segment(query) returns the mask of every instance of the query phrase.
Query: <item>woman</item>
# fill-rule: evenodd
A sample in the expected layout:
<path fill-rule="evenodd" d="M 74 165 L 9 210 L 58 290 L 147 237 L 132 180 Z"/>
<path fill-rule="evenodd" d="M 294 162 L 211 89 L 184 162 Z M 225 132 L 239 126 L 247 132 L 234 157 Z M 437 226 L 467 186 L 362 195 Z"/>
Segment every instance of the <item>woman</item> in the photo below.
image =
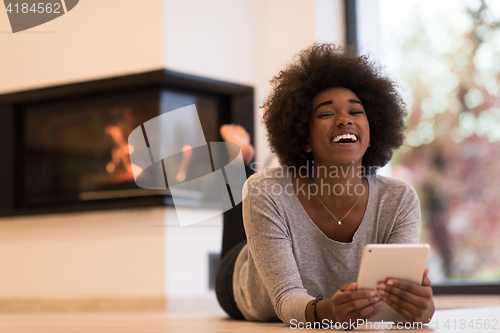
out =
<path fill-rule="evenodd" d="M 370 243 L 418 243 L 421 223 L 418 197 L 412 187 L 404 182 L 376 175 L 377 169 L 389 162 L 393 151 L 403 143 L 404 119 L 406 115 L 403 102 L 393 82 L 380 74 L 379 69 L 364 56 L 357 56 L 351 48 L 342 49 L 331 45 L 314 45 L 300 53 L 297 60 L 272 80 L 274 89 L 264 106 L 269 108 L 264 117 L 270 145 L 284 167 L 272 169 L 250 177 L 244 187 L 243 218 L 248 244 L 244 240 L 224 256 L 218 275 L 219 287 L 225 278 L 226 288 L 218 288 L 217 295 L 222 307 L 233 317 L 262 321 L 281 320 L 288 324 L 322 321 L 345 322 L 368 318 L 377 313 L 385 302 L 410 321 L 429 322 L 435 309 L 427 269 L 420 284 L 392 279 L 379 285 L 378 291 L 357 289 L 356 282 L 363 246 Z"/>

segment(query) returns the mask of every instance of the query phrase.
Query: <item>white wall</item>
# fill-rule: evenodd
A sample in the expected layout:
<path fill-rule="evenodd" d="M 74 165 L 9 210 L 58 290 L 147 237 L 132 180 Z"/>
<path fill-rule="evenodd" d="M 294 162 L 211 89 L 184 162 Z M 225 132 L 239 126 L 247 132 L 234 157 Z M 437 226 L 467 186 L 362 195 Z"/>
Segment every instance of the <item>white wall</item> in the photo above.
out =
<path fill-rule="evenodd" d="M 255 113 L 257 161 L 263 162 L 268 154 L 267 141 L 261 124 L 262 112 L 258 107 L 270 92 L 269 80 L 299 51 L 317 41 L 343 42 L 342 0 L 147 0 L 86 0 L 80 2 L 72 11 L 55 20 L 24 32 L 11 34 L 5 11 L 0 10 L 0 93 L 164 68 L 253 86 L 255 90 Z M 8 218 L 0 218 L 0 267 L 8 267 L 8 274 L 0 274 L 0 298 L 133 296 L 206 294 L 208 253 L 219 250 L 221 239 L 221 217 L 207 222 L 212 225 L 189 228 L 159 227 L 164 224 L 175 224 L 175 212 L 171 209 L 136 210 Z"/>
<path fill-rule="evenodd" d="M 164 277 L 164 235 L 163 224 L 167 209 L 157 208 L 81 213 L 57 214 L 40 216 L 0 218 L 0 299 L 72 299 L 86 297 L 104 298 L 109 297 L 157 297 L 165 294 Z"/>
<path fill-rule="evenodd" d="M 12 34 L 6 11 L 0 3 L 0 93 L 93 79 L 161 68 L 163 64 L 162 53 L 162 31 L 161 0 L 140 1 L 136 0 L 81 0 L 71 11 L 52 21 L 28 30 Z"/>
<path fill-rule="evenodd" d="M 192 297 L 207 296 L 211 293 L 208 286 L 209 278 L 209 253 L 220 253 L 222 241 L 222 215 L 219 215 L 205 221 L 185 227 L 180 227 L 178 219 L 174 209 L 169 209 L 165 217 L 164 227 L 165 231 L 165 259 L 166 293 L 170 299 L 180 300 Z M 199 221 L 196 216 L 205 215 L 205 210 L 195 210 L 191 208 L 190 210 L 195 221 Z"/>

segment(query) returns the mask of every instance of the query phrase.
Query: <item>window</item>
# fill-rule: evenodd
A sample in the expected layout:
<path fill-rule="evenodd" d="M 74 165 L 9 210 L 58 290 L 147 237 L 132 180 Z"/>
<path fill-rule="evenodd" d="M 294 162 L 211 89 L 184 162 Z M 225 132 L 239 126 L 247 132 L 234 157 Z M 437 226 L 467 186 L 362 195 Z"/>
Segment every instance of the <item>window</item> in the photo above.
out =
<path fill-rule="evenodd" d="M 411 0 L 357 0 L 356 7 L 357 35 L 361 53 L 371 52 L 385 67 L 385 71 L 398 82 L 401 87 L 410 114 L 407 125 L 407 136 L 404 146 L 395 154 L 391 164 L 391 176 L 407 181 L 415 187 L 421 201 L 423 223 L 421 241 L 431 244 L 432 252 L 428 262 L 430 277 L 434 285 L 492 284 L 488 292 L 498 292 L 500 281 L 500 195 L 500 92 L 500 1 L 483 0 L 471 1 L 461 0 L 445 1 Z"/>

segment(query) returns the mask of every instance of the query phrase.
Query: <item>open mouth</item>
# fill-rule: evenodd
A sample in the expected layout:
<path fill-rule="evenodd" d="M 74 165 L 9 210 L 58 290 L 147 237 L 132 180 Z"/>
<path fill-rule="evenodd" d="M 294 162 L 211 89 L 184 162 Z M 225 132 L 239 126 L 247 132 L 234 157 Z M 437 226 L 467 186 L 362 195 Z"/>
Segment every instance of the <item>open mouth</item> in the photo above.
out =
<path fill-rule="evenodd" d="M 334 137 L 332 141 L 335 143 L 354 143 L 358 141 L 358 139 L 356 135 L 352 134 L 342 134 Z"/>

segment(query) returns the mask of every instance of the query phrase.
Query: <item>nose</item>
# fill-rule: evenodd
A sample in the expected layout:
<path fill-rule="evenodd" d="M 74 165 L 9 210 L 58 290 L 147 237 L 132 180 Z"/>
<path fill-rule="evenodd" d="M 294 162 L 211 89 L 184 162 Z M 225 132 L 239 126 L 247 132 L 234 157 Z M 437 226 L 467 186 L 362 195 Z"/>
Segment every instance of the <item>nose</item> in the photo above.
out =
<path fill-rule="evenodd" d="M 336 124 L 338 126 L 349 126 L 353 124 L 352 120 L 348 117 L 343 115 L 337 119 Z"/>

